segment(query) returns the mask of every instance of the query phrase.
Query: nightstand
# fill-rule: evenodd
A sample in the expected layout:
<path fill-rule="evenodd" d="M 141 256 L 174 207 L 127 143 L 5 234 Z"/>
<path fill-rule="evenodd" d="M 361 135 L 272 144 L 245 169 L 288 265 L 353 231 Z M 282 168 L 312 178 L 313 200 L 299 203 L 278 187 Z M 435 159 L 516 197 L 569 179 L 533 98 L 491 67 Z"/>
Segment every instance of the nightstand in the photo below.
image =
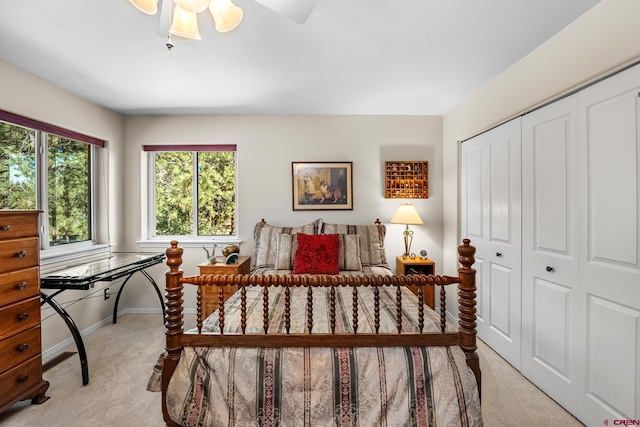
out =
<path fill-rule="evenodd" d="M 435 274 L 435 262 L 429 259 L 425 259 L 417 257 L 413 258 L 410 257 L 396 256 L 396 274 L 401 275 L 420 274 L 431 275 Z M 423 290 L 423 295 L 424 303 L 435 310 L 435 286 L 426 286 Z M 406 286 L 417 295 L 418 293 L 418 286 Z"/>
<path fill-rule="evenodd" d="M 229 274 L 233 275 L 250 273 L 251 256 L 240 256 L 237 263 L 233 264 L 215 263 L 204 262 L 198 265 L 201 274 Z M 219 286 L 206 286 L 202 288 L 202 320 L 219 308 L 219 302 L 218 294 L 219 292 Z M 237 286 L 226 286 L 224 290 L 224 302 L 237 291 Z"/>

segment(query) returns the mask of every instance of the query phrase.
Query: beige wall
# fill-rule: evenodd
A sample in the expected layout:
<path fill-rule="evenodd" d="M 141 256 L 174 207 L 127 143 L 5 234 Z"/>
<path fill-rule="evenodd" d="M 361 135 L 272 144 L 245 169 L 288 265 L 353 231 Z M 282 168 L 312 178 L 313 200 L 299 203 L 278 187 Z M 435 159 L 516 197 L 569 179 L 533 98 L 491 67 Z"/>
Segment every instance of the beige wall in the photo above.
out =
<path fill-rule="evenodd" d="M 109 210 L 100 210 L 102 229 L 109 231 L 100 236 L 101 242 L 110 242 L 117 251 L 139 251 L 138 241 L 146 237 L 143 227 L 143 209 L 146 199 L 143 191 L 146 159 L 141 148 L 143 144 L 210 143 L 233 143 L 238 145 L 239 168 L 238 197 L 239 213 L 238 224 L 242 253 L 250 253 L 253 243 L 253 227 L 262 217 L 274 224 L 291 225 L 306 223 L 320 217 L 330 222 L 369 223 L 379 218 L 387 224 L 387 252 L 392 265 L 396 254 L 402 253 L 402 226 L 387 223 L 402 200 L 385 199 L 383 195 L 383 166 L 385 160 L 429 160 L 430 198 L 414 201 L 426 225 L 415 229 L 414 249 L 425 247 L 438 264 L 442 259 L 442 117 L 404 116 L 191 116 L 124 117 L 66 92 L 38 78 L 0 61 L 0 109 L 107 140 L 103 163 L 105 184 L 99 197 L 101 203 L 108 203 Z M 291 161 L 353 161 L 354 211 L 327 211 L 293 212 L 291 208 Z M 102 288 L 109 287 L 115 292 L 120 284 L 104 282 L 87 291 L 66 291 L 56 298 L 68 311 L 80 330 L 88 332 L 103 325 L 111 315 L 115 297 L 105 301 L 102 297 Z M 141 275 L 136 275 L 128 284 L 119 305 L 120 310 L 160 312 L 159 302 L 151 287 Z M 72 340 L 66 324 L 46 305 L 43 311 L 43 347 L 45 358 L 52 357 Z M 204 259 L 204 252 L 200 247 L 186 249 L 185 270 L 188 274 L 197 273 L 196 265 Z M 159 265 L 149 270 L 157 283 L 163 287 L 165 266 Z M 163 251 L 166 247 L 162 245 L 144 250 Z M 186 305 L 195 308 L 195 302 Z"/>
<path fill-rule="evenodd" d="M 54 86 L 45 81 L 0 61 L 0 109 L 108 141 L 100 166 L 100 175 L 103 180 L 98 197 L 102 206 L 108 205 L 108 210 L 100 208 L 98 221 L 103 232 L 98 237 L 101 243 L 120 244 L 123 230 L 121 224 L 123 203 L 122 199 L 123 177 L 121 173 L 123 130 L 122 116 L 77 97 Z M 106 302 L 101 298 L 87 298 L 94 292 L 101 292 L 98 287 L 88 291 L 66 291 L 55 299 L 66 307 L 65 302 L 81 298 L 86 298 L 67 309 L 81 330 L 93 327 L 111 315 L 113 299 Z M 64 322 L 49 306 L 45 305 L 42 312 L 43 320 L 43 349 L 46 350 L 59 344 L 71 336 Z"/>
<path fill-rule="evenodd" d="M 640 0 L 602 0 L 600 3 L 565 29 L 444 116 L 443 129 L 443 181 L 445 198 L 443 203 L 444 265 L 447 270 L 454 267 L 457 261 L 456 250 L 459 238 L 459 146 L 461 141 L 569 92 L 640 60 L 640 27 L 637 22 L 640 12 Z"/>
<path fill-rule="evenodd" d="M 123 117 L 68 93 L 0 61 L 0 108 L 12 112 L 107 140 L 105 167 L 108 177 L 104 198 L 108 201 L 109 240 L 120 250 L 139 250 L 136 241 L 144 237 L 142 226 L 143 182 L 141 168 L 144 162 L 142 144 L 184 143 L 234 143 L 238 145 L 239 166 L 239 229 L 243 254 L 251 250 L 253 225 L 262 218 L 276 224 L 302 224 L 321 216 L 328 222 L 366 223 L 378 218 L 387 222 L 401 201 L 383 199 L 383 164 L 385 160 L 429 160 L 430 199 L 414 201 L 426 225 L 415 229 L 414 249 L 425 247 L 438 264 L 438 272 L 449 272 L 456 267 L 455 249 L 458 243 L 458 210 L 459 142 L 494 125 L 628 64 L 640 59 L 640 28 L 635 21 L 640 14 L 640 2 L 636 0 L 604 0 L 589 12 L 444 117 L 366 116 L 195 116 Z M 291 211 L 291 161 L 352 161 L 354 176 L 354 211 L 295 212 Z M 111 315 L 113 299 L 87 298 L 67 308 L 81 330 L 93 327 Z M 153 311 L 159 310 L 157 298 L 149 286 L 139 280 L 142 286 L 128 285 L 121 306 Z M 47 309 L 44 313 L 44 350 L 49 349 L 70 337 L 62 320 Z M 387 253 L 390 259 L 402 252 L 401 226 L 388 224 Z M 197 263 L 204 259 L 204 250 L 193 248 L 187 250 L 186 273 L 195 273 Z M 62 294 L 57 298 L 61 303 L 89 295 L 92 291 Z M 159 284 L 163 281 L 163 266 L 155 266 L 151 272 Z"/>
<path fill-rule="evenodd" d="M 436 262 L 441 262 L 442 220 L 442 118 L 422 116 L 171 116 L 129 117 L 125 119 L 126 146 L 124 171 L 127 184 L 125 192 L 127 249 L 137 250 L 136 240 L 144 238 L 143 221 L 145 207 L 140 205 L 145 199 L 140 190 L 144 188 L 146 156 L 142 151 L 143 144 L 238 144 L 238 228 L 241 241 L 241 253 L 250 255 L 253 244 L 253 227 L 263 218 L 274 225 L 302 225 L 321 217 L 327 222 L 366 224 L 378 218 L 387 225 L 386 252 L 393 267 L 395 256 L 403 253 L 402 234 L 403 226 L 388 224 L 397 207 L 406 200 L 385 199 L 383 192 L 383 168 L 385 160 L 429 160 L 429 198 L 413 201 L 426 225 L 415 228 L 414 249 L 427 248 Z M 292 211 L 291 161 L 353 161 L 354 211 Z M 205 260 L 205 252 L 198 248 L 186 248 L 184 271 L 188 274 L 196 274 L 196 264 Z M 129 306 L 155 308 L 158 302 L 148 293 L 129 296 Z M 165 250 L 165 245 L 152 249 Z"/>

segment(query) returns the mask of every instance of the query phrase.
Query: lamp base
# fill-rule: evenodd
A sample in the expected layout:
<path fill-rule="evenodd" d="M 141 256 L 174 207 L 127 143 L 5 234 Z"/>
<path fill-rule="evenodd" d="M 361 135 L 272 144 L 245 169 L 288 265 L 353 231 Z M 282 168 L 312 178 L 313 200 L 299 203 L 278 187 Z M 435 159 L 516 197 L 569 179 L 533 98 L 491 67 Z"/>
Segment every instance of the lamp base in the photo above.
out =
<path fill-rule="evenodd" d="M 409 229 L 409 227 L 407 224 L 405 231 L 403 232 L 405 251 L 402 258 L 406 258 L 410 256 L 410 250 L 413 238 L 413 231 Z"/>

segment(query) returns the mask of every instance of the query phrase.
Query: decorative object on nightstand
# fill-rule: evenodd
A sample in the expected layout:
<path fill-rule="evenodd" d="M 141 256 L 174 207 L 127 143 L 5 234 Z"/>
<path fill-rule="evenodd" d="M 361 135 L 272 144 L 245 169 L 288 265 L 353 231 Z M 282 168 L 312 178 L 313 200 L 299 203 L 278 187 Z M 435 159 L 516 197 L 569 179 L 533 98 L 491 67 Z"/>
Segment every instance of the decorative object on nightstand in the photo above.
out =
<path fill-rule="evenodd" d="M 396 224 L 403 224 L 407 225 L 403 234 L 404 238 L 405 251 L 402 257 L 409 257 L 411 245 L 413 238 L 413 231 L 409 229 L 409 225 L 422 225 L 424 224 L 413 204 L 408 203 L 401 205 L 391 219 L 389 223 Z"/>
<path fill-rule="evenodd" d="M 200 274 L 229 274 L 233 275 L 242 274 L 250 274 L 251 257 L 247 256 L 239 256 L 232 254 L 237 256 L 237 261 L 236 263 L 217 262 L 210 263 L 209 261 L 199 264 Z M 219 308 L 219 296 L 220 286 L 207 286 L 202 288 L 202 307 L 203 311 L 201 320 L 203 320 L 210 314 Z M 223 288 L 223 296 L 225 301 L 236 292 L 238 286 L 232 285 L 225 285 Z"/>
<path fill-rule="evenodd" d="M 396 274 L 401 275 L 420 274 L 431 275 L 435 274 L 435 263 L 433 260 L 426 258 L 409 258 L 402 256 L 396 256 Z M 430 307 L 435 309 L 435 286 L 425 286 L 423 290 L 423 299 L 425 304 Z M 407 286 L 411 291 L 418 295 L 418 290 L 417 286 Z"/>
<path fill-rule="evenodd" d="M 207 258 L 210 263 L 214 263 L 215 261 L 215 255 L 217 244 L 214 243 L 211 252 L 204 246 L 203 247 L 204 251 L 206 252 Z"/>

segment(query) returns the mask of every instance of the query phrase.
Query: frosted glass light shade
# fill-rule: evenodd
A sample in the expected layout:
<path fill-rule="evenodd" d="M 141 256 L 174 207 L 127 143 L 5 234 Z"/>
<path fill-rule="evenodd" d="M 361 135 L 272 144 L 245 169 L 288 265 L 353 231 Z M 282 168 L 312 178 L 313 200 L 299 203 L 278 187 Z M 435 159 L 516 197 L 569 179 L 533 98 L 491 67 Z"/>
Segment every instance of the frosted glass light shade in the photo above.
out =
<path fill-rule="evenodd" d="M 157 12 L 157 6 L 158 0 L 129 0 L 131 4 L 135 7 L 140 11 L 146 14 L 153 15 Z"/>
<path fill-rule="evenodd" d="M 237 27 L 243 18 L 243 12 L 241 8 L 236 6 L 229 0 L 211 0 L 209 7 L 210 12 L 214 20 L 216 30 L 222 33 L 230 31 Z"/>
<path fill-rule="evenodd" d="M 190 12 L 197 13 L 203 12 L 209 6 L 210 0 L 173 0 L 175 4 L 179 6 L 183 9 Z"/>
<path fill-rule="evenodd" d="M 197 21 L 197 17 L 195 13 L 187 11 L 176 4 L 174 10 L 171 27 L 170 26 L 169 33 L 177 36 L 197 40 L 202 40 L 198 30 Z"/>

